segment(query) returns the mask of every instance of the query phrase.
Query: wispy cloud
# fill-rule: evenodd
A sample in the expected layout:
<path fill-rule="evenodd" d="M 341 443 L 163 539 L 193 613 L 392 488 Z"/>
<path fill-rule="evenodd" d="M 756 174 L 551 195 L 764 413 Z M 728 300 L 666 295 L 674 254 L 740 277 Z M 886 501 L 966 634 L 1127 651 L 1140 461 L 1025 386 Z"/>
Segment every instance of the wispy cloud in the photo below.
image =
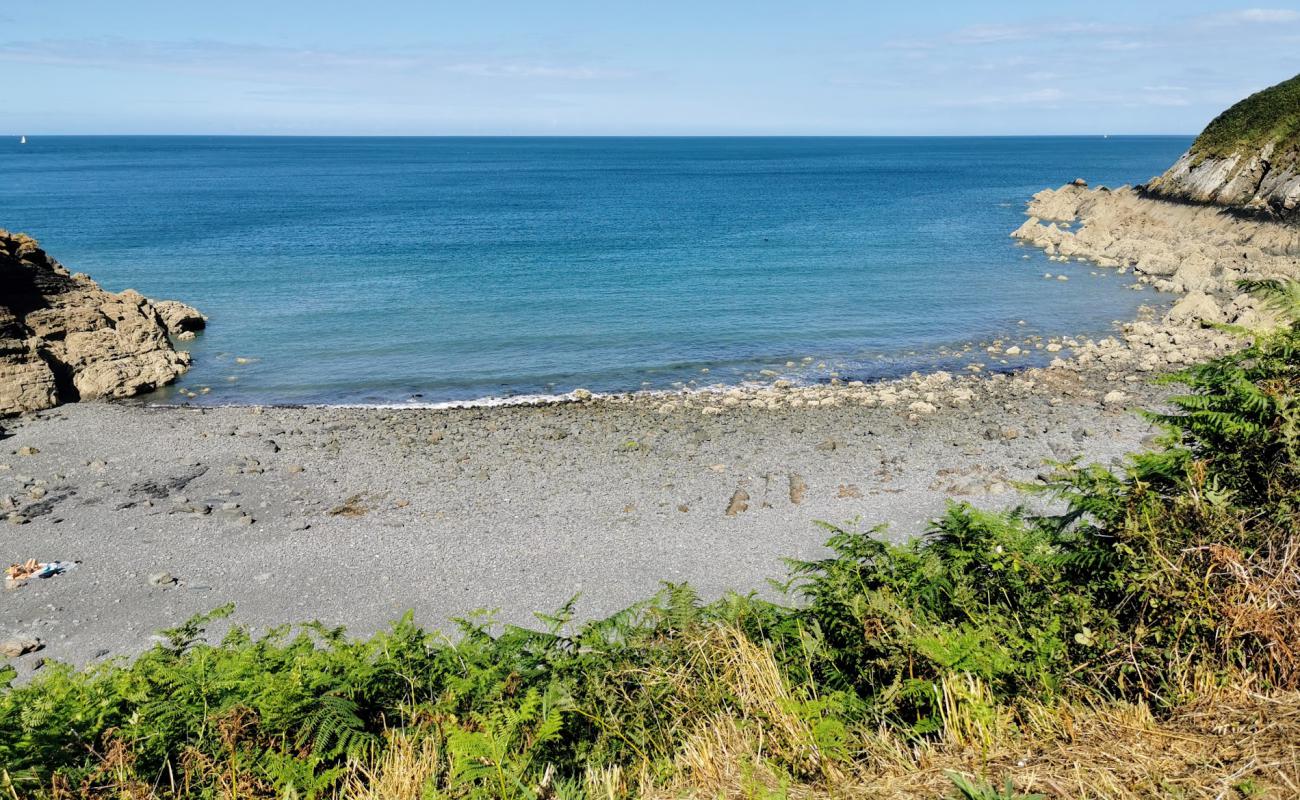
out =
<path fill-rule="evenodd" d="M 155 41 L 114 38 L 100 38 L 0 42 L 0 60 L 58 66 L 110 68 L 145 68 L 212 75 L 229 74 L 243 75 L 268 71 L 312 73 L 319 70 L 377 69 L 392 70 L 409 68 L 420 63 L 420 56 L 393 52 L 379 54 L 363 51 L 273 47 L 209 40 Z"/>
<path fill-rule="evenodd" d="M 482 78 L 569 81 L 612 80 L 633 76 L 632 72 L 577 63 L 537 62 L 506 58 L 464 58 L 465 53 L 441 52 L 435 48 L 373 49 L 324 49 L 263 46 L 212 40 L 160 41 L 102 38 L 0 42 L 0 60 L 52 66 L 137 70 L 144 69 L 210 77 L 247 78 L 294 83 L 318 84 L 341 79 L 357 82 L 383 79 L 397 75 L 412 77 L 440 74 L 473 76 Z"/>
<path fill-rule="evenodd" d="M 1065 36 L 1121 34 L 1127 30 L 1119 26 L 1093 22 L 1072 20 L 1057 20 L 1030 24 L 1009 24 L 991 23 L 971 25 L 953 32 L 946 38 L 950 43 L 976 45 L 1023 41 Z"/>
<path fill-rule="evenodd" d="M 1300 22 L 1300 11 L 1289 9 L 1263 8 L 1249 8 L 1240 10 L 1215 14 L 1202 18 L 1199 24 L 1209 27 L 1219 27 L 1239 25 L 1264 24 L 1286 24 Z"/>
<path fill-rule="evenodd" d="M 607 80 L 631 77 L 634 73 L 628 71 L 607 69 L 585 66 L 558 66 L 550 64 L 543 64 L 508 62 L 471 62 L 451 64 L 444 68 L 450 72 L 488 78 L 551 79 L 584 81 L 582 80 Z"/>
<path fill-rule="evenodd" d="M 1058 108 L 1067 97 L 1066 91 L 1055 87 L 1051 87 L 1015 93 L 986 95 L 945 100 L 940 105 L 955 108 L 968 108 L 977 107 L 990 108 L 1020 106 L 1027 107 Z"/>

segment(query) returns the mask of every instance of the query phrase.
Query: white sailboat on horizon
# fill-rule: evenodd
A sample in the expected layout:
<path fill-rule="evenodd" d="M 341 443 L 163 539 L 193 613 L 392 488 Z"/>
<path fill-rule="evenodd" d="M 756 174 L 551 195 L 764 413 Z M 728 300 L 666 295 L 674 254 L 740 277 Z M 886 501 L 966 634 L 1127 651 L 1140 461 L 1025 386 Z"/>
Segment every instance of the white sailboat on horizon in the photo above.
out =
<path fill-rule="evenodd" d="M 25 135 L 21 135 L 23 136 L 20 136 L 20 144 L 24 145 L 27 144 L 27 139 Z"/>

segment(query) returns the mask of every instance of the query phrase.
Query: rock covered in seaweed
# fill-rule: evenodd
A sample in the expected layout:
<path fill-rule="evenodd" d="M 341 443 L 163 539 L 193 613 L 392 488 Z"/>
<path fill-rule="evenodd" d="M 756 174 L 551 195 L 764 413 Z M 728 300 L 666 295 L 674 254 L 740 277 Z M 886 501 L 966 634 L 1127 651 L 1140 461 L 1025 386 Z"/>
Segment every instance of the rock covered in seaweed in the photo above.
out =
<path fill-rule="evenodd" d="M 173 382 L 190 364 L 189 354 L 175 349 L 168 337 L 190 335 L 204 326 L 206 320 L 197 310 L 174 301 L 154 302 L 132 290 L 115 293 L 105 291 L 86 275 L 73 274 L 47 255 L 31 237 L 0 230 L 0 417 L 38 410 L 77 400 L 128 397 Z"/>

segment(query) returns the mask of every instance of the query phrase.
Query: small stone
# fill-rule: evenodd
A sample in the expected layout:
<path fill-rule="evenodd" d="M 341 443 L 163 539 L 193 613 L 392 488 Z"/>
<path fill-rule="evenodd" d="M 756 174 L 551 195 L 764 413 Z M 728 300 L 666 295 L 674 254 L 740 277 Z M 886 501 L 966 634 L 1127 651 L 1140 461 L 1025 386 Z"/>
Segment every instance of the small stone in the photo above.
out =
<path fill-rule="evenodd" d="M 41 640 L 35 637 L 22 635 L 8 639 L 0 643 L 0 656 L 12 659 L 44 648 Z"/>
<path fill-rule="evenodd" d="M 21 456 L 32 456 L 37 454 L 41 451 L 35 447 L 31 446 L 22 446 L 17 450 L 17 454 Z"/>
<path fill-rule="evenodd" d="M 578 388 L 573 391 L 573 395 L 576 400 L 585 402 L 591 400 L 594 394 L 590 390 L 583 388 Z"/>
<path fill-rule="evenodd" d="M 298 474 L 302 473 L 306 470 L 302 465 L 298 464 L 291 464 L 285 469 L 291 474 Z"/>
<path fill-rule="evenodd" d="M 750 495 L 742 488 L 738 488 L 731 498 L 725 512 L 726 516 L 734 516 L 748 510 L 749 506 Z"/>
<path fill-rule="evenodd" d="M 1103 405 L 1110 406 L 1123 405 L 1128 399 L 1128 395 L 1122 391 L 1116 390 L 1112 390 L 1105 395 L 1102 400 Z"/>
<path fill-rule="evenodd" d="M 838 488 L 837 497 L 842 498 L 862 498 L 862 493 L 859 487 L 853 484 L 841 484 Z"/>
<path fill-rule="evenodd" d="M 798 505 L 802 503 L 805 497 L 808 488 L 805 479 L 800 475 L 793 473 L 788 476 L 789 490 L 789 499 L 793 504 Z"/>
<path fill-rule="evenodd" d="M 164 571 L 153 573 L 148 576 L 148 581 L 150 585 L 157 587 L 165 586 L 174 584 L 178 581 L 170 572 Z"/>

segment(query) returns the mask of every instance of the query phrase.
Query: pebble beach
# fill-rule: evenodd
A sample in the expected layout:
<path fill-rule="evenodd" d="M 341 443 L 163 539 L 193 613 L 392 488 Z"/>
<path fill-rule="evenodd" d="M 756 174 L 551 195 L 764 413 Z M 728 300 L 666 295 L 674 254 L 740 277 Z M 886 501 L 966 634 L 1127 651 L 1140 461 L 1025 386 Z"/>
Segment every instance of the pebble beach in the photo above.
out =
<path fill-rule="evenodd" d="M 665 581 L 690 583 L 707 599 L 730 591 L 772 593 L 788 558 L 813 559 L 825 553 L 826 525 L 883 526 L 879 535 L 897 540 L 920 534 L 953 501 L 996 509 L 1028 502 L 1030 511 L 1050 508 L 1050 500 L 1018 492 L 1059 462 L 1077 459 L 1118 468 L 1125 454 L 1155 443 L 1158 430 L 1134 409 L 1159 408 L 1175 389 L 1152 378 L 1235 348 L 1241 339 L 1204 323 L 1264 314 L 1253 303 L 1232 299 L 1226 281 L 1253 268 L 1249 259 L 1215 284 L 1157 285 L 1180 299 L 1164 316 L 1149 307 L 1107 338 L 998 341 L 984 361 L 961 373 L 938 372 L 878 383 L 832 381 L 803 386 L 781 381 L 710 391 L 594 395 L 583 390 L 553 402 L 468 408 L 158 407 L 134 401 L 66 405 L 9 420 L 0 448 L 0 510 L 7 520 L 0 559 L 71 563 L 68 571 L 6 586 L 6 634 L 40 640 L 41 648 L 14 662 L 27 674 L 51 658 L 82 664 L 136 654 L 192 615 L 233 602 L 233 621 L 259 633 L 288 620 L 321 622 L 365 635 L 409 611 L 425 626 L 452 630 L 449 620 L 485 608 L 501 622 L 524 624 L 576 597 L 579 618 L 606 616 L 655 592 Z M 1140 283 L 1163 279 L 1143 271 L 1142 258 L 1101 268 L 1130 270 Z M 1016 235 L 1060 253 L 1059 233 L 1039 242 L 1031 225 Z M 1017 355 L 1047 353 L 1049 365 L 1014 369 Z M 1295 264 L 1293 256 L 1268 257 L 1270 272 Z"/>

